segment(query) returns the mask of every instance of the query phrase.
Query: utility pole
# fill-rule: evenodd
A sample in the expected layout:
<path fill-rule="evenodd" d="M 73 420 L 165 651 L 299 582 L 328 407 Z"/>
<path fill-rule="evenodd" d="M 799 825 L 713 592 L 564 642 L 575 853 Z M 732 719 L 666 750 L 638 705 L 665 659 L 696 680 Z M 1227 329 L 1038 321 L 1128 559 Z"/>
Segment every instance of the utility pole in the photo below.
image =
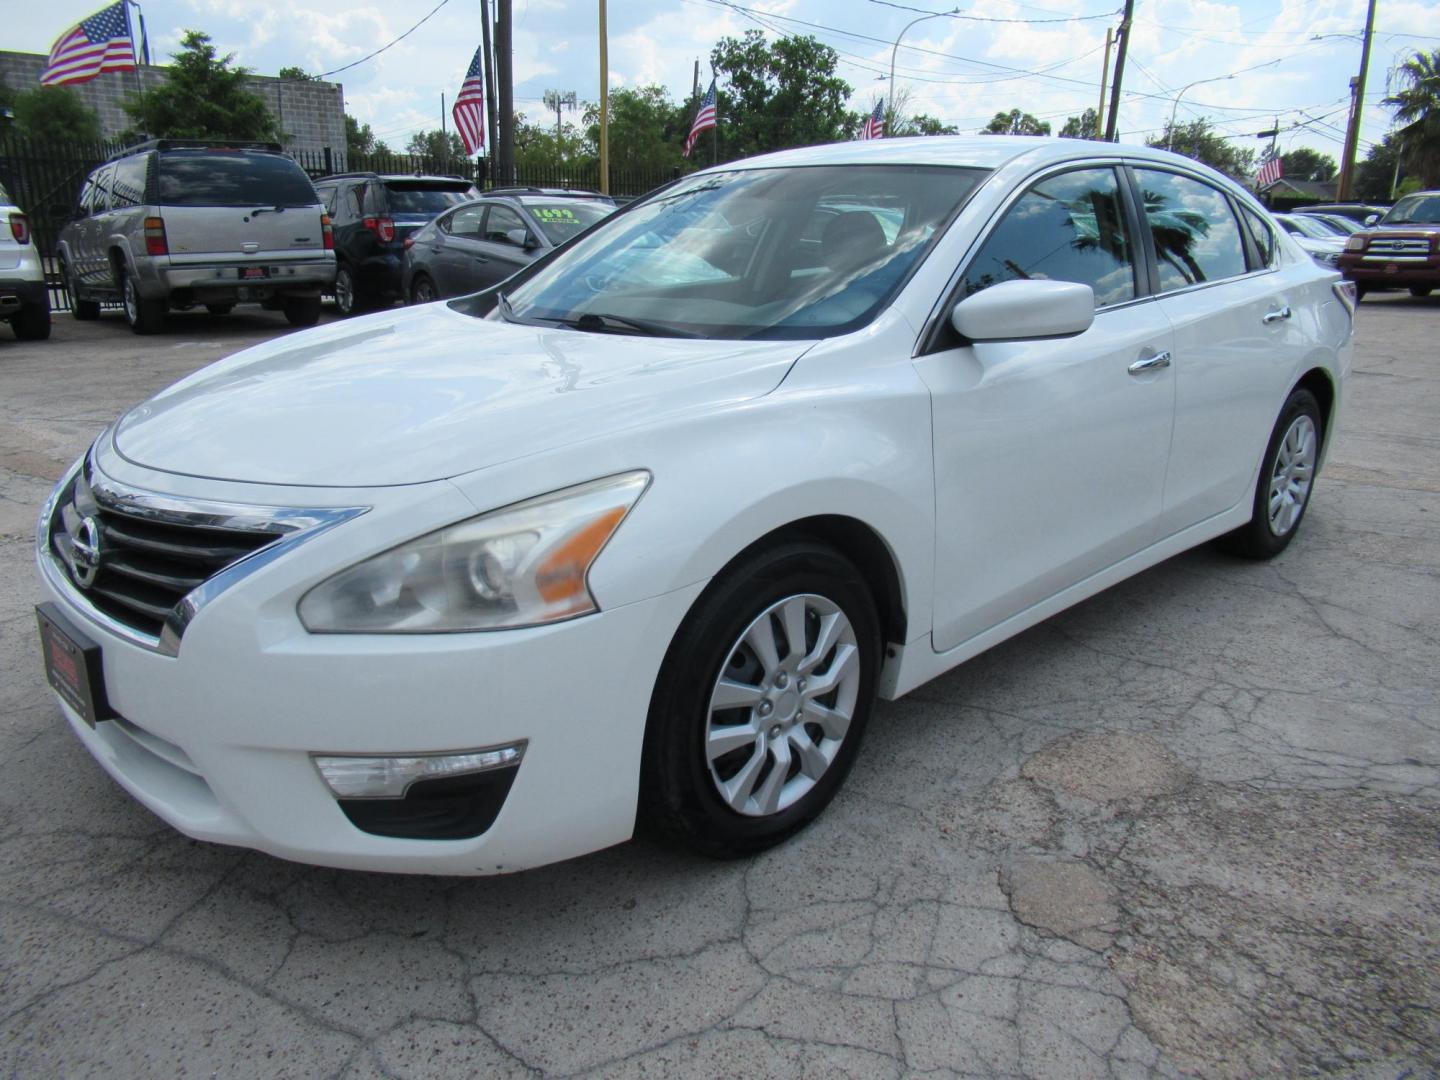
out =
<path fill-rule="evenodd" d="M 694 63 L 692 89 L 692 102 L 698 101 L 699 95 L 699 85 L 700 63 L 698 56 Z"/>
<path fill-rule="evenodd" d="M 578 101 L 576 92 L 572 90 L 567 92 L 546 89 L 542 99 L 547 109 L 555 111 L 557 119 L 556 134 L 556 145 L 558 151 L 562 137 L 562 109 L 567 108 L 573 110 L 577 107 Z"/>
<path fill-rule="evenodd" d="M 1342 201 L 1349 199 L 1355 170 L 1355 160 L 1364 103 L 1366 79 L 1370 56 L 1376 5 L 1376 0 L 1369 0 L 1359 73 L 1357 77 L 1351 80 L 1352 99 L 1351 110 L 1346 135 L 1337 192 L 1337 200 Z"/>
<path fill-rule="evenodd" d="M 600 190 L 602 194 L 609 194 L 608 155 L 608 41 L 606 0 L 599 0 L 599 13 L 600 107 L 599 142 L 600 172 Z"/>
<path fill-rule="evenodd" d="M 487 147 L 487 154 L 494 163 L 498 138 L 497 117 L 496 86 L 492 47 L 492 24 L 490 0 L 482 0 L 482 44 L 484 61 L 485 103 L 489 132 Z M 483 177 L 479 186 L 483 190 Z"/>
<path fill-rule="evenodd" d="M 1113 29 L 1107 27 L 1099 97 L 1096 113 L 1095 127 L 1091 137 L 1096 140 L 1100 140 L 1103 133 L 1102 119 L 1105 113 L 1105 107 L 1106 89 L 1113 35 Z"/>
<path fill-rule="evenodd" d="M 1122 84 L 1130 34 L 1133 18 L 1135 0 L 1126 0 L 1123 17 L 1119 31 L 1119 37 L 1109 113 L 1105 131 L 1105 141 L 1112 142 L 1117 141 L 1118 112 L 1122 89 Z"/>
<path fill-rule="evenodd" d="M 498 89 L 499 130 L 497 142 L 497 180 L 503 184 L 514 184 L 514 135 L 512 21 L 511 0 L 496 0 L 495 47 Z"/>

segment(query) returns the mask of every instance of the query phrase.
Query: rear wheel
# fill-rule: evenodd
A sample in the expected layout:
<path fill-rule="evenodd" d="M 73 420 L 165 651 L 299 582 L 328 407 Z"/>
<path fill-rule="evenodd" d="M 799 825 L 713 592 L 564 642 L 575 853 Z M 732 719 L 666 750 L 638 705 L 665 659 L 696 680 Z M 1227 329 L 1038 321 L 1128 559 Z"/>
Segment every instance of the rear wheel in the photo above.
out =
<path fill-rule="evenodd" d="M 793 542 L 744 560 L 710 586 L 682 625 L 668 652 L 652 698 L 642 768 L 642 824 L 703 853 L 718 857 L 743 857 L 779 843 L 811 821 L 833 798 L 853 763 L 873 705 L 880 657 L 879 623 L 872 595 L 855 566 L 831 549 L 811 542 Z"/>
<path fill-rule="evenodd" d="M 1303 519 L 1314 485 L 1323 435 L 1322 418 L 1317 400 L 1308 389 L 1298 388 L 1292 392 L 1280 414 L 1268 445 L 1256 487 L 1250 523 L 1221 538 L 1221 546 L 1242 557 L 1266 559 L 1276 556 L 1288 546 Z"/>
<path fill-rule="evenodd" d="M 320 297 L 294 297 L 286 298 L 283 303 L 284 314 L 289 324 L 296 327 L 307 327 L 314 326 L 319 320 L 321 309 Z"/>
<path fill-rule="evenodd" d="M 61 270 L 62 279 L 70 302 L 70 308 L 73 318 L 80 321 L 87 321 L 97 319 L 100 313 L 100 305 L 98 301 L 80 298 L 68 265 L 61 263 Z"/>
<path fill-rule="evenodd" d="M 334 288 L 336 303 L 341 315 L 347 317 L 367 310 L 371 303 L 368 296 L 361 291 L 352 271 L 347 265 L 341 264 L 338 268 Z"/>
<path fill-rule="evenodd" d="M 165 305 L 162 300 L 144 298 L 140 295 L 134 275 L 127 270 L 121 270 L 121 287 L 122 303 L 126 319 L 132 330 L 138 334 L 148 334 L 158 332 L 164 325 Z"/>
<path fill-rule="evenodd" d="M 411 304 L 423 304 L 438 300 L 439 296 L 433 281 L 427 274 L 421 273 L 415 276 L 411 288 Z"/>
<path fill-rule="evenodd" d="M 222 303 L 209 303 L 205 305 L 206 311 L 213 315 L 220 316 L 229 314 L 236 305 L 232 302 L 224 302 Z"/>
<path fill-rule="evenodd" d="M 1410 286 L 1409 291 L 1413 297 L 1426 297 L 1430 295 L 1432 291 L 1432 287 L 1428 286 Z"/>
<path fill-rule="evenodd" d="M 12 324 L 17 338 L 21 340 L 42 340 L 50 338 L 51 324 L 48 302 L 25 304 L 14 318 Z"/>

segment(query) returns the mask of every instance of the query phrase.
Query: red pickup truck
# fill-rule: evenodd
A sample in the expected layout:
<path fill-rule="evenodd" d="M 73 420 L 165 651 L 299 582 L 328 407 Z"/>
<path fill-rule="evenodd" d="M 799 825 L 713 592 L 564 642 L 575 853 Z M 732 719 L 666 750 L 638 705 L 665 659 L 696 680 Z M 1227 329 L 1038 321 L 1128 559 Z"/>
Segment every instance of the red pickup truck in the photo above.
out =
<path fill-rule="evenodd" d="M 1356 284 L 1357 296 L 1362 297 L 1369 291 L 1388 288 L 1408 287 L 1413 296 L 1425 296 L 1440 285 L 1440 190 L 1413 193 L 1401 199 L 1379 220 L 1367 222 L 1367 229 L 1350 235 L 1338 264 L 1344 278 Z"/>

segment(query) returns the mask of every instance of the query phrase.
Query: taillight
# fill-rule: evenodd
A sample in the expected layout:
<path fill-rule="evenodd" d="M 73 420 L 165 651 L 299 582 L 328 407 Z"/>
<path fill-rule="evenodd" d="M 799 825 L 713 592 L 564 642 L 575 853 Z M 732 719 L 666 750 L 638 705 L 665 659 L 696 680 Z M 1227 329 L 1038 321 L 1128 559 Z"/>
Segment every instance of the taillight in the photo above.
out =
<path fill-rule="evenodd" d="M 395 231 L 393 219 L 386 217 L 367 217 L 362 220 L 363 227 L 371 231 L 383 242 L 392 242 L 395 237 Z"/>
<path fill-rule="evenodd" d="M 326 250 L 334 250 L 334 237 L 333 226 L 328 214 L 322 212 L 321 220 L 323 248 Z"/>
<path fill-rule="evenodd" d="M 27 217 L 23 214 L 15 213 L 9 216 L 10 230 L 15 241 L 20 244 L 27 244 L 30 239 L 30 228 Z"/>
<path fill-rule="evenodd" d="M 159 217 L 146 217 L 144 221 L 144 234 L 147 254 L 153 256 L 161 256 L 169 254 L 163 219 Z"/>

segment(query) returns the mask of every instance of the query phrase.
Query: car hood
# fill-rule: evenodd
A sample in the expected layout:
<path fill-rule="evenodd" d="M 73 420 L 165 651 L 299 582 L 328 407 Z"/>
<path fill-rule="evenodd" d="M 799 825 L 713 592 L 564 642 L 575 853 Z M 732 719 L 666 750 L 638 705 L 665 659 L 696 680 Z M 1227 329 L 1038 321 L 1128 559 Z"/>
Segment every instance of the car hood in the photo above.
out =
<path fill-rule="evenodd" d="M 367 487 L 416 483 L 448 477 L 678 415 L 764 396 L 777 386 L 809 342 L 645 338 L 503 323 L 464 315 L 438 303 L 346 321 L 269 342 L 202 369 L 128 412 L 118 423 L 113 440 L 122 457 L 142 466 L 173 473 L 244 482 L 305 486 Z"/>

